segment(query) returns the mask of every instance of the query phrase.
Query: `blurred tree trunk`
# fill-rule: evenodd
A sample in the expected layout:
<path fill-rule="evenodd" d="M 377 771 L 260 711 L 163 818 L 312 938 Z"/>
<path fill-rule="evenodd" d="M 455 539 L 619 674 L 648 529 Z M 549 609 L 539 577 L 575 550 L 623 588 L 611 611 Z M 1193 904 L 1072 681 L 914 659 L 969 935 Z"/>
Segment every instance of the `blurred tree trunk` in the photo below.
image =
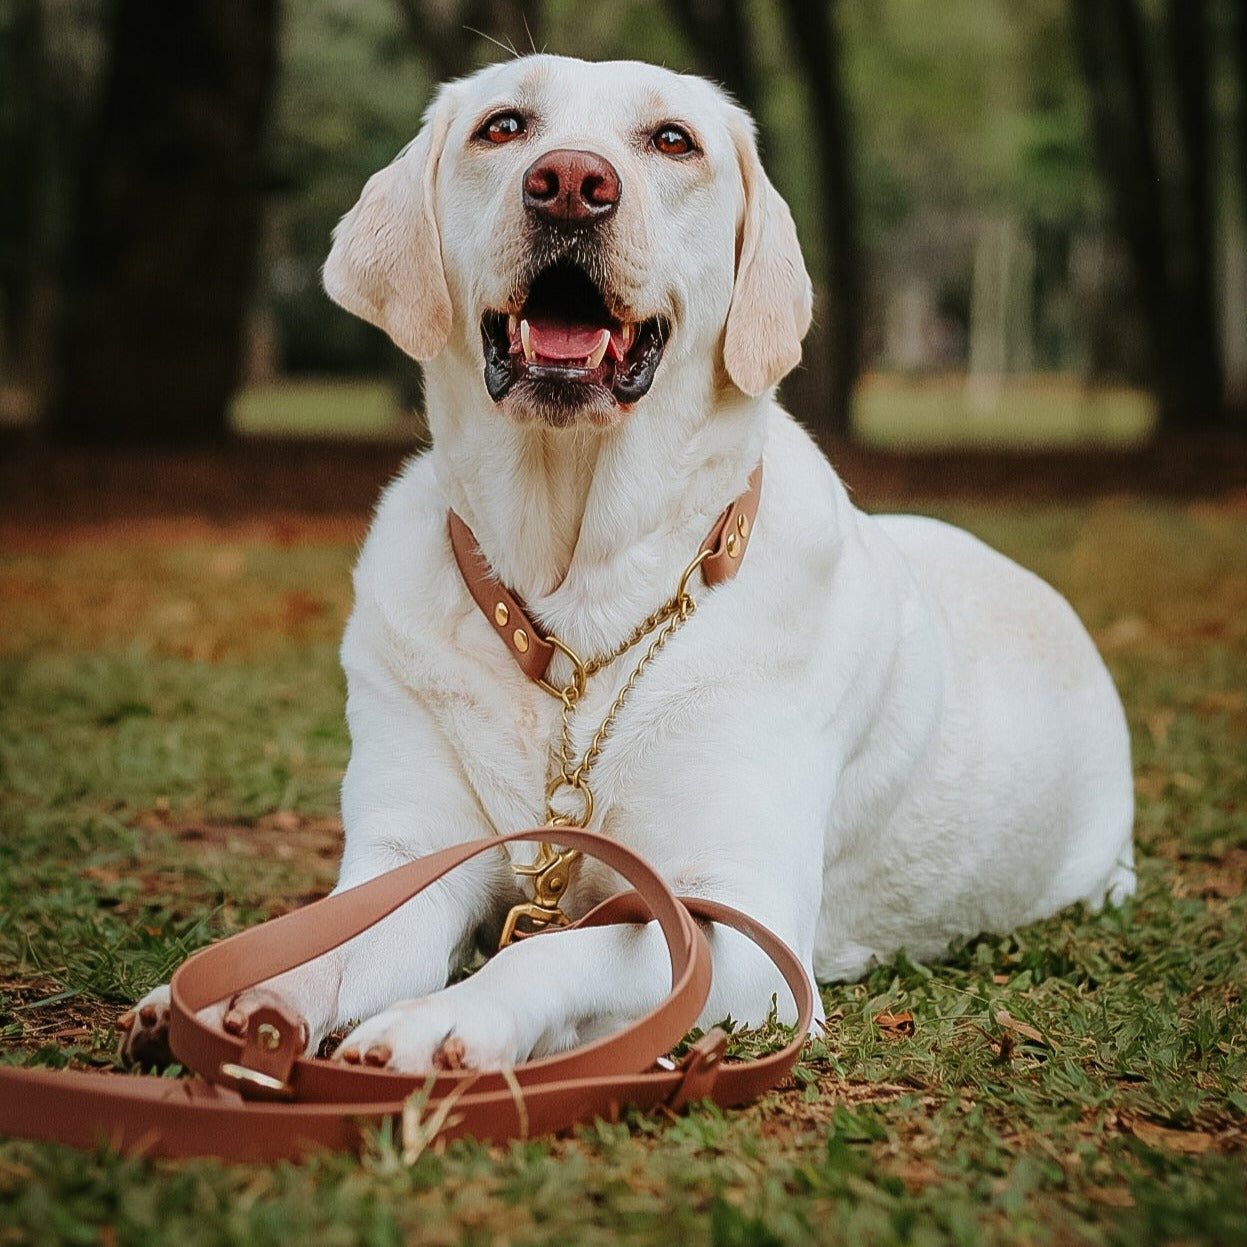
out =
<path fill-rule="evenodd" d="M 816 319 L 806 340 L 803 367 L 785 382 L 785 397 L 801 419 L 820 436 L 844 436 L 850 432 L 851 399 L 858 375 L 862 324 L 860 255 L 857 240 L 857 212 L 848 115 L 841 84 L 834 0 L 783 0 L 784 16 L 805 87 L 807 112 L 812 122 L 804 132 L 814 136 L 817 200 L 826 207 L 823 273 L 814 275 L 821 298 Z M 742 0 L 675 0 L 674 10 L 703 72 L 724 85 L 758 122 L 764 151 L 769 148 L 747 9 Z"/>
<path fill-rule="evenodd" d="M 1185 381 L 1185 408 L 1178 422 L 1185 425 L 1213 425 L 1223 421 L 1224 382 L 1215 275 L 1216 224 L 1212 172 L 1213 119 L 1210 95 L 1210 28 L 1208 0 L 1166 0 L 1164 40 L 1171 52 L 1175 113 L 1180 140 L 1169 208 L 1173 217 L 1168 254 L 1173 295 L 1171 314 L 1175 362 Z"/>
<path fill-rule="evenodd" d="M 1244 231 L 1247 235 L 1247 4 L 1242 0 L 1236 0 L 1230 7 L 1231 20 L 1230 39 L 1231 60 L 1236 89 L 1235 148 L 1237 161 L 1238 201 Z"/>
<path fill-rule="evenodd" d="M 1247 177 L 1247 3 L 1239 0 L 1229 6 L 1229 42 L 1230 61 L 1236 94 L 1236 105 L 1234 123 L 1234 156 L 1238 194 L 1239 224 L 1236 262 L 1227 266 L 1227 281 L 1236 283 L 1227 293 L 1227 318 L 1232 326 L 1244 325 L 1244 311 L 1247 307 Z M 1237 376 L 1227 378 L 1227 401 L 1235 408 L 1230 414 L 1242 419 L 1247 413 L 1247 369 L 1244 365 L 1244 335 L 1240 332 L 1235 361 L 1238 365 Z M 1238 315 L 1229 317 L 1229 309 L 1236 309 Z"/>
<path fill-rule="evenodd" d="M 226 4 L 205 0 L 116 0 L 108 30 L 109 64 L 101 105 L 83 137 L 56 352 L 56 386 L 50 414 L 52 431 L 60 437 L 121 443 L 210 441 L 226 436 L 229 400 L 241 374 L 247 308 L 252 295 L 260 233 L 263 186 L 262 142 L 276 71 L 279 0 Z"/>
<path fill-rule="evenodd" d="M 513 0 L 442 0 L 396 0 L 396 4 L 416 50 L 426 58 L 436 80 L 440 82 L 463 75 L 485 61 L 494 59 L 495 44 L 519 54 L 540 50 L 543 27 L 541 0 L 528 0 L 527 4 Z"/>
<path fill-rule="evenodd" d="M 1211 191 L 1207 0 L 1167 0 L 1164 44 L 1170 59 L 1175 123 L 1183 148 L 1173 168 L 1162 167 L 1155 133 L 1158 98 L 1148 66 L 1144 25 L 1135 0 L 1070 0 L 1071 19 L 1090 99 L 1093 136 L 1116 227 L 1129 253 L 1151 344 L 1153 384 L 1159 403 L 1162 428 L 1193 428 L 1218 423 L 1223 417 L 1223 385 L 1213 286 L 1213 212 Z"/>
<path fill-rule="evenodd" d="M 0 306 L 0 380 L 29 392 L 38 382 L 40 278 L 46 267 L 46 238 L 43 223 L 44 109 L 43 17 L 40 0 L 15 0 L 0 31 L 0 157 Z"/>
<path fill-rule="evenodd" d="M 761 126 L 761 99 L 753 52 L 754 43 L 744 0 L 674 0 L 673 8 L 691 49 L 697 57 L 702 71 L 729 91 L 741 105 L 751 113 Z"/>
<path fill-rule="evenodd" d="M 820 394 L 807 394 L 810 387 L 796 386 L 803 398 L 801 415 L 819 435 L 845 436 L 851 432 L 851 401 L 860 370 L 864 317 L 864 293 L 851 121 L 843 87 L 835 0 L 782 0 L 781 7 L 788 27 L 789 41 L 805 79 L 812 141 L 817 164 L 816 197 L 824 219 L 825 301 L 807 346 L 807 369 Z"/>
<path fill-rule="evenodd" d="M 980 222 L 975 247 L 971 289 L 967 393 L 975 407 L 992 408 L 998 403 L 1006 375 L 1031 372 L 1034 366 L 1034 339 L 1033 308 L 1036 257 L 1034 243 L 1024 221 L 1014 214 L 988 216 Z"/>

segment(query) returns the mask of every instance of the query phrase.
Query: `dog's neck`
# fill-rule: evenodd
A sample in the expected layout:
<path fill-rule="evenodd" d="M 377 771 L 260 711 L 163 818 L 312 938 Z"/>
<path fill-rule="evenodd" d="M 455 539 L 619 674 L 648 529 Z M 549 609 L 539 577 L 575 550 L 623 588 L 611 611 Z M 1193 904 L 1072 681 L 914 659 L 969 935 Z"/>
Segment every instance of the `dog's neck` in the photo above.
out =
<path fill-rule="evenodd" d="M 734 391 L 705 393 L 699 401 L 654 392 L 616 428 L 605 432 L 513 424 L 484 398 L 479 376 L 467 380 L 463 369 L 429 369 L 428 402 L 435 471 L 450 506 L 467 522 L 496 576 L 527 602 L 533 614 L 570 644 L 590 654 L 610 648 L 673 591 L 682 572 L 723 507 L 741 492 L 761 453 L 767 399 L 748 399 Z"/>

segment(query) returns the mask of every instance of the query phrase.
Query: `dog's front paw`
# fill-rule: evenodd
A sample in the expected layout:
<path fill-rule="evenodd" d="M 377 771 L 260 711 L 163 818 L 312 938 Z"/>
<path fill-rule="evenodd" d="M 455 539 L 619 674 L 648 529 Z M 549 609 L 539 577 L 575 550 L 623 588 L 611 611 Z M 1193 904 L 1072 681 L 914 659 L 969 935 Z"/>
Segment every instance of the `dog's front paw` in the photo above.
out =
<path fill-rule="evenodd" d="M 311 1035 L 308 1023 L 283 994 L 264 985 L 260 985 L 236 994 L 231 998 L 200 1012 L 199 1019 L 222 1029 L 227 1033 L 241 1038 L 247 1034 L 252 1014 L 258 1009 L 265 1007 L 277 1009 L 298 1021 L 302 1051 L 306 1053 L 309 1047 Z"/>
<path fill-rule="evenodd" d="M 125 1064 L 146 1067 L 165 1068 L 177 1060 L 169 1045 L 170 990 L 168 985 L 161 985 L 150 992 L 130 1010 L 117 1019 L 116 1028 L 122 1034 L 119 1057 Z M 263 1006 L 279 1007 L 288 1015 L 292 1012 L 288 1003 L 279 995 L 262 986 L 247 991 L 200 1011 L 198 1018 L 209 1025 L 240 1037 L 245 1036 L 252 1012 Z M 300 1017 L 301 1040 L 305 1052 L 311 1037 L 307 1023 Z"/>
<path fill-rule="evenodd" d="M 120 1057 L 125 1064 L 163 1068 L 173 1063 L 174 1058 L 169 1045 L 170 990 L 166 984 L 154 988 L 132 1008 L 118 1018 L 115 1025 L 121 1034 Z"/>
<path fill-rule="evenodd" d="M 450 991 L 421 999 L 400 1002 L 360 1025 L 345 1038 L 334 1054 L 334 1059 L 351 1064 L 363 1064 L 409 1074 L 460 1069 L 489 1070 L 515 1066 L 530 1057 L 533 1043 L 524 1040 L 517 1025 L 494 1003 L 462 997 L 449 999 Z"/>

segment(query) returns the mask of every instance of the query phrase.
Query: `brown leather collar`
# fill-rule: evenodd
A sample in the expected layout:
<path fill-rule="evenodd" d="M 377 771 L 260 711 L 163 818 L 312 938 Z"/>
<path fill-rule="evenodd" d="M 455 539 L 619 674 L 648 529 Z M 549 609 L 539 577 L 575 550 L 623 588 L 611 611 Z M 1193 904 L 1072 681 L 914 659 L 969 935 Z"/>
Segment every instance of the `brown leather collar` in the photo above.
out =
<path fill-rule="evenodd" d="M 543 681 L 559 644 L 531 618 L 522 600 L 506 588 L 492 572 L 469 527 L 452 509 L 449 513 L 451 544 L 457 563 L 470 594 L 525 675 L 535 682 Z M 703 579 L 709 588 L 731 579 L 738 570 L 751 537 L 760 499 L 762 480 L 761 461 L 750 476 L 746 491 L 722 512 L 698 551 L 705 554 L 700 564 Z"/>

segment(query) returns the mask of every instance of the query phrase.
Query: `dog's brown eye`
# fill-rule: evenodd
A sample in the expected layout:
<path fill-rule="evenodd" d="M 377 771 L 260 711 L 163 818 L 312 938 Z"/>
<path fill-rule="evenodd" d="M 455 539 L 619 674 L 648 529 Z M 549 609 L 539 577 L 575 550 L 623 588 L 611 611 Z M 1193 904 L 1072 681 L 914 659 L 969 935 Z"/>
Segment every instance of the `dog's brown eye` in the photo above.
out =
<path fill-rule="evenodd" d="M 489 118 L 477 133 L 476 137 L 495 144 L 505 143 L 522 135 L 526 129 L 526 121 L 521 114 L 511 111 L 504 111 L 496 114 Z"/>
<path fill-rule="evenodd" d="M 674 156 L 688 155 L 697 149 L 689 133 L 677 125 L 665 125 L 656 131 L 651 140 L 656 150 L 665 155 Z"/>

